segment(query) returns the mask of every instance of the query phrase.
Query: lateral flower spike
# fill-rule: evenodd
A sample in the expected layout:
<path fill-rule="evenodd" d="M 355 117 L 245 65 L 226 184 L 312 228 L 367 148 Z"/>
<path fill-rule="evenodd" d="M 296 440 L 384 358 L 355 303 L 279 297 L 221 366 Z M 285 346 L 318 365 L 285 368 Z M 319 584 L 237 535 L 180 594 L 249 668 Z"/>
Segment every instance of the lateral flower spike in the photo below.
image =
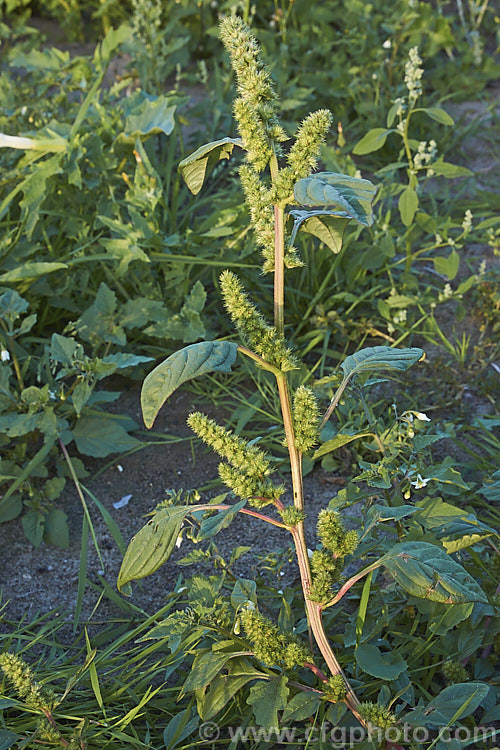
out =
<path fill-rule="evenodd" d="M 286 345 L 284 338 L 278 334 L 275 327 L 268 324 L 262 315 L 248 298 L 240 281 L 234 273 L 226 270 L 221 274 L 220 279 L 221 288 L 224 304 L 236 328 L 247 346 L 271 365 L 283 371 L 293 370 L 296 365 L 291 351 Z"/>
<path fill-rule="evenodd" d="M 304 453 L 314 446 L 318 440 L 319 432 L 319 407 L 315 396 L 312 390 L 305 386 L 300 386 L 295 392 L 293 400 L 293 419 L 295 431 L 295 446 L 299 452 Z"/>

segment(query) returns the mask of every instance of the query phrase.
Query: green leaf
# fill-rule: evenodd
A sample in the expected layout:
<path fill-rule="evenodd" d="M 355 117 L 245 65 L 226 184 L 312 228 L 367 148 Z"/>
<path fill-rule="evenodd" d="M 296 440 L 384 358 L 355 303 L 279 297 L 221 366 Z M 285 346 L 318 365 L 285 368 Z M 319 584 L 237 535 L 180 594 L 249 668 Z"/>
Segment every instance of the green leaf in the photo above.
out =
<path fill-rule="evenodd" d="M 0 729 L 0 750 L 9 750 L 14 744 L 14 743 L 20 739 L 18 735 L 8 730 Z"/>
<path fill-rule="evenodd" d="M 414 347 L 406 349 L 399 349 L 383 346 L 376 346 L 362 349 L 352 355 L 348 356 L 341 365 L 342 370 L 345 378 L 349 378 L 361 372 L 381 370 L 393 370 L 402 372 L 406 370 L 422 358 L 424 353 L 422 349 Z"/>
<path fill-rule="evenodd" d="M 381 561 L 400 586 L 411 595 L 449 604 L 458 604 L 477 601 L 487 603 L 487 597 L 477 583 L 463 567 L 457 563 L 440 548 L 426 542 L 407 542 L 396 545 Z"/>
<path fill-rule="evenodd" d="M 448 179 L 463 177 L 473 175 L 473 172 L 469 169 L 465 167 L 446 162 L 445 163 L 442 156 L 437 161 L 433 162 L 430 166 L 436 175 L 444 177 Z"/>
<path fill-rule="evenodd" d="M 23 504 L 21 495 L 14 494 L 9 497 L 0 499 L 0 524 L 17 518 L 21 513 L 23 509 Z"/>
<path fill-rule="evenodd" d="M 244 656 L 246 652 L 215 653 L 211 652 L 196 656 L 182 690 L 187 692 L 206 687 L 222 669 L 229 660 L 237 657 Z"/>
<path fill-rule="evenodd" d="M 316 693 L 301 692 L 294 696 L 288 703 L 282 715 L 282 724 L 292 721 L 295 722 L 302 721 L 315 714 L 321 702 L 319 697 Z"/>
<path fill-rule="evenodd" d="M 125 553 L 118 577 L 117 585 L 120 592 L 128 582 L 143 578 L 155 572 L 169 558 L 173 551 L 185 517 L 197 506 L 186 506 L 178 507 L 174 506 L 160 509 L 148 523 L 132 538 Z"/>
<path fill-rule="evenodd" d="M 141 392 L 141 403 L 144 422 L 148 428 L 151 428 L 158 413 L 165 402 L 176 389 L 185 382 L 208 372 L 229 372 L 237 354 L 237 344 L 225 341 L 216 341 L 193 344 L 174 353 L 158 366 L 145 378 Z"/>
<path fill-rule="evenodd" d="M 207 691 L 199 691 L 196 695 L 198 707 L 198 711 L 203 721 L 210 719 L 218 713 L 239 690 L 249 682 L 257 678 L 268 677 L 265 674 L 255 668 L 245 658 L 235 658 L 230 661 L 227 666 L 228 674 L 216 676 L 211 683 Z"/>
<path fill-rule="evenodd" d="M 122 328 L 117 322 L 118 316 L 116 312 L 117 306 L 117 301 L 116 294 L 103 282 L 101 282 L 93 303 L 80 317 L 74 324 L 75 328 L 83 340 L 95 343 L 99 339 L 104 342 L 117 344 L 123 347 L 126 343 L 126 338 L 125 333 Z"/>
<path fill-rule="evenodd" d="M 237 611 L 241 605 L 249 601 L 250 601 L 255 605 L 257 604 L 256 583 L 254 580 L 241 578 L 236 581 L 231 594 L 231 605 Z"/>
<path fill-rule="evenodd" d="M 211 172 L 218 160 L 230 158 L 235 145 L 243 149 L 243 143 L 241 139 L 226 137 L 203 145 L 179 163 L 179 168 L 189 190 L 195 195 L 199 192 L 206 178 Z"/>
<path fill-rule="evenodd" d="M 155 99 L 144 99 L 137 114 L 132 113 L 127 116 L 125 121 L 124 134 L 125 138 L 119 138 L 120 141 L 127 141 L 133 144 L 138 136 L 142 139 L 161 133 L 167 135 L 171 134 L 175 126 L 175 117 L 176 105 L 172 105 L 172 98 L 167 95 L 162 95 Z"/>
<path fill-rule="evenodd" d="M 414 725 L 425 726 L 430 723 L 436 726 L 446 726 L 471 714 L 479 707 L 489 692 L 489 685 L 478 682 L 466 682 L 452 685 L 444 689 L 423 708 L 417 708 L 404 716 L 405 722 Z"/>
<path fill-rule="evenodd" d="M 403 191 L 400 196 L 398 204 L 402 222 L 406 227 L 410 226 L 412 222 L 419 205 L 419 200 L 416 191 L 408 185 Z"/>
<path fill-rule="evenodd" d="M 135 367 L 138 365 L 149 362 L 154 361 L 154 358 L 140 355 L 134 355 L 130 353 L 122 352 L 106 355 L 101 361 L 106 364 L 111 364 L 115 365 L 117 369 L 122 369 L 130 367 Z"/>
<path fill-rule="evenodd" d="M 448 257 L 442 256 L 437 256 L 432 258 L 436 272 L 447 277 L 450 281 L 455 278 L 459 268 L 460 257 L 456 250 L 452 250 Z"/>
<path fill-rule="evenodd" d="M 345 218 L 345 212 L 343 211 L 336 213 L 326 212 L 323 210 L 314 210 L 310 211 L 291 209 L 290 213 L 294 218 L 294 224 L 290 239 L 290 244 L 293 244 L 296 234 L 299 229 L 316 237 L 328 247 L 333 253 L 338 254 L 342 248 L 343 238 L 346 227 L 350 220 L 350 217 Z"/>
<path fill-rule="evenodd" d="M 333 172 L 322 172 L 299 180 L 294 187 L 294 196 L 297 203 L 302 206 L 321 207 L 330 206 L 333 214 L 333 206 L 337 207 L 346 212 L 347 216 L 366 226 L 370 226 L 373 222 L 372 203 L 378 188 L 367 180 Z"/>
<path fill-rule="evenodd" d="M 383 147 L 387 137 L 391 133 L 396 131 L 393 129 L 379 128 L 375 128 L 368 131 L 358 143 L 353 147 L 353 154 L 361 155 L 373 152 Z"/>
<path fill-rule="evenodd" d="M 387 681 L 394 680 L 403 672 L 407 669 L 407 664 L 400 654 L 395 652 L 383 653 L 374 645 L 362 643 L 357 647 L 355 654 L 357 663 L 363 671 L 370 675 Z"/>
<path fill-rule="evenodd" d="M 199 722 L 199 718 L 197 715 L 191 716 L 193 709 L 187 708 L 174 715 L 165 728 L 163 734 L 164 750 L 174 750 L 183 740 L 192 735 L 198 726 Z"/>
<path fill-rule="evenodd" d="M 0 275 L 0 281 L 8 283 L 14 283 L 36 278 L 59 270 L 68 268 L 67 263 L 55 262 L 28 262 L 16 268 L 6 272 Z"/>
<path fill-rule="evenodd" d="M 416 520 L 434 533 L 444 546 L 449 554 L 472 545 L 490 536 L 499 536 L 494 529 L 479 521 L 474 515 L 443 501 L 440 497 L 426 499 L 417 503 L 417 513 Z"/>
<path fill-rule="evenodd" d="M 44 529 L 44 515 L 40 512 L 35 510 L 31 510 L 24 515 L 21 520 L 25 535 L 29 542 L 35 547 L 39 547 L 43 539 Z"/>
<path fill-rule="evenodd" d="M 445 125 L 452 126 L 454 125 L 454 120 L 446 111 L 439 107 L 430 107 L 428 108 L 415 108 L 412 112 L 423 112 L 429 116 L 429 117 L 438 122 Z"/>
<path fill-rule="evenodd" d="M 217 512 L 216 515 L 203 519 L 200 528 L 197 539 L 197 542 L 214 536 L 221 530 L 229 525 L 237 514 L 244 506 L 247 500 L 243 500 L 226 509 Z"/>
<path fill-rule="evenodd" d="M 374 435 L 370 432 L 359 432 L 354 434 L 339 433 L 333 438 L 322 444 L 315 452 L 312 457 L 313 460 L 321 457 L 359 438 Z"/>
<path fill-rule="evenodd" d="M 102 413 L 98 415 L 90 414 L 79 418 L 72 431 L 78 451 L 86 455 L 96 457 L 103 457 L 115 453 L 121 453 L 140 446 L 141 442 L 129 434 L 125 428 L 112 416 Z"/>
<path fill-rule="evenodd" d="M 259 726 L 270 728 L 278 727 L 279 723 L 277 711 L 286 708 L 289 692 L 286 675 L 282 675 L 265 682 L 261 681 L 255 685 L 251 687 L 247 703 L 253 706 L 253 711 L 256 722 Z"/>
<path fill-rule="evenodd" d="M 43 539 L 47 543 L 60 548 L 69 548 L 69 532 L 66 513 L 61 509 L 55 508 L 51 508 L 45 517 L 45 522 L 44 526 Z"/>
<path fill-rule="evenodd" d="M 376 504 L 370 507 L 366 515 L 364 530 L 363 535 L 365 535 L 374 527 L 380 523 L 392 520 L 398 521 L 410 515 L 412 515 L 418 511 L 416 507 L 409 505 L 404 505 L 393 508 Z"/>

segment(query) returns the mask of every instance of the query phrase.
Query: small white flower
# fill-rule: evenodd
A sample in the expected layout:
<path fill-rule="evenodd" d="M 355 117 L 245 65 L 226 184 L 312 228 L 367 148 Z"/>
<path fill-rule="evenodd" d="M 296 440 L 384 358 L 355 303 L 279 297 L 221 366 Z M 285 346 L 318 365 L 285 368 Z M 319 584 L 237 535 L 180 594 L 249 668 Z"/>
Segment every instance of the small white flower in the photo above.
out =
<path fill-rule="evenodd" d="M 392 47 L 392 43 L 390 39 L 386 39 L 383 43 L 383 45 L 382 45 L 384 49 L 389 49 Z"/>
<path fill-rule="evenodd" d="M 10 359 L 10 354 L 8 350 L 2 348 L 0 351 L 0 360 L 3 362 L 9 361 Z"/>
<path fill-rule="evenodd" d="M 422 478 L 420 472 L 417 476 L 416 480 L 411 482 L 411 485 L 416 489 L 420 489 L 425 487 L 431 480 L 430 478 Z"/>
<path fill-rule="evenodd" d="M 118 472 L 123 472 L 123 466 L 119 464 L 118 464 L 116 468 L 117 468 Z"/>
<path fill-rule="evenodd" d="M 421 421 L 425 421 L 429 422 L 432 420 L 424 413 L 420 412 L 416 412 L 415 415 L 416 419 L 420 420 Z"/>
<path fill-rule="evenodd" d="M 182 538 L 182 534 L 179 534 L 176 540 L 175 544 L 176 548 L 179 548 L 181 545 L 183 540 Z"/>

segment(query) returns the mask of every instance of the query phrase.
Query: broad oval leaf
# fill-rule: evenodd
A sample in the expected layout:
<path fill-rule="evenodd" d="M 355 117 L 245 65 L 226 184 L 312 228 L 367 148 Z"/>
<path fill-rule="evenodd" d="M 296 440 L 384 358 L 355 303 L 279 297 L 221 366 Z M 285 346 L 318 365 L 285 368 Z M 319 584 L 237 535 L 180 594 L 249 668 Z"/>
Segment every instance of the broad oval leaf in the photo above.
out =
<path fill-rule="evenodd" d="M 426 114 L 432 119 L 442 124 L 450 126 L 455 125 L 454 120 L 448 112 L 439 107 L 430 107 L 428 108 L 415 108 L 412 112 L 416 112 L 420 111 Z"/>
<path fill-rule="evenodd" d="M 366 133 L 360 141 L 353 147 L 353 153 L 357 155 L 361 155 L 373 152 L 383 147 L 387 138 L 390 133 L 395 132 L 394 129 L 378 128 L 373 128 Z"/>
<path fill-rule="evenodd" d="M 373 222 L 372 202 L 378 188 L 367 180 L 333 172 L 322 172 L 300 180 L 294 185 L 294 197 L 298 204 L 305 206 L 318 207 L 330 206 L 333 214 L 333 207 L 338 207 L 347 213 L 349 217 L 366 226 L 370 226 Z"/>
<path fill-rule="evenodd" d="M 374 645 L 365 643 L 360 643 L 356 650 L 356 661 L 363 671 L 370 675 L 387 681 L 397 679 L 398 676 L 407 669 L 407 664 L 400 654 L 396 652 L 382 653 L 378 647 Z"/>
<path fill-rule="evenodd" d="M 402 222 L 406 227 L 410 226 L 412 222 L 419 205 L 418 195 L 414 189 L 408 185 L 403 191 L 400 196 L 398 204 Z"/>
<path fill-rule="evenodd" d="M 374 434 L 370 432 L 358 432 L 354 434 L 339 433 L 333 438 L 322 444 L 315 452 L 312 457 L 313 460 L 317 459 L 349 443 L 362 437 L 366 437 Z"/>
<path fill-rule="evenodd" d="M 210 173 L 218 160 L 229 158 L 235 145 L 243 149 L 243 141 L 238 138 L 225 137 L 202 146 L 179 163 L 179 168 L 189 190 L 195 195 L 200 191 L 205 179 Z"/>
<path fill-rule="evenodd" d="M 405 371 L 414 364 L 421 359 L 424 353 L 422 349 L 415 347 L 404 349 L 399 349 L 383 346 L 376 346 L 362 349 L 352 355 L 348 356 L 340 366 L 346 378 L 350 377 L 361 372 L 379 370 L 390 370 Z"/>
<path fill-rule="evenodd" d="M 131 540 L 125 553 L 118 577 L 117 584 L 118 588 L 121 592 L 127 584 L 134 580 L 138 580 L 154 573 L 169 558 L 173 551 L 184 519 L 196 506 L 187 506 L 177 507 L 162 508 L 154 516 Z"/>
<path fill-rule="evenodd" d="M 236 651 L 234 652 L 217 653 L 209 652 L 196 656 L 194 660 L 188 676 L 183 686 L 183 692 L 189 692 L 203 688 L 210 684 L 215 677 L 222 669 L 230 659 L 245 656 L 247 652 L 243 651 Z"/>
<path fill-rule="evenodd" d="M 221 341 L 203 342 L 188 346 L 174 353 L 158 366 L 145 378 L 141 392 L 141 403 L 144 422 L 147 427 L 151 428 L 160 409 L 171 394 L 183 383 L 191 379 L 212 371 L 229 373 L 237 355 L 237 345 L 231 342 Z"/>
<path fill-rule="evenodd" d="M 487 603 L 487 597 L 477 583 L 465 569 L 440 548 L 427 542 L 407 542 L 396 545 L 388 554 L 382 558 L 381 562 L 404 590 L 414 596 L 448 604 L 460 604 L 470 602 L 480 602 Z"/>
<path fill-rule="evenodd" d="M 319 210 L 310 210 L 312 211 L 292 209 L 290 213 L 294 218 L 294 224 L 289 244 L 293 244 L 296 234 L 299 229 L 316 237 L 337 255 L 341 251 L 345 229 L 351 218 L 345 211 L 340 211 L 336 213 Z"/>
<path fill-rule="evenodd" d="M 443 690 L 424 707 L 418 707 L 406 714 L 403 718 L 407 724 L 425 726 L 429 723 L 438 726 L 445 726 L 462 719 L 474 712 L 486 697 L 489 691 L 489 685 L 478 682 L 466 682 L 448 686 Z"/>

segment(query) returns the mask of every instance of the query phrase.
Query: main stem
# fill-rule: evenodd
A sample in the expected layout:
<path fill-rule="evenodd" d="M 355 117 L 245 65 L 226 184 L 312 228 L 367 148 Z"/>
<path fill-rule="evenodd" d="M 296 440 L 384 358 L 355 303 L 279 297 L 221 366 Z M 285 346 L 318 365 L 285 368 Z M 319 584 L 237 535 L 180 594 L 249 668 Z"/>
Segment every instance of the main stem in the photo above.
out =
<path fill-rule="evenodd" d="M 361 723 L 366 724 L 358 712 L 359 701 L 349 684 L 336 657 L 331 648 L 322 623 L 322 606 L 308 598 L 311 585 L 311 575 L 305 535 L 304 522 L 300 522 L 293 528 L 292 532 L 297 556 L 309 625 L 322 655 L 333 675 L 339 674 L 343 676 L 347 689 L 346 702 L 351 711 Z M 295 507 L 303 510 L 304 504 L 302 473 L 302 457 L 295 445 L 295 435 L 288 382 L 285 373 L 279 371 L 276 375 L 287 445 L 290 460 L 294 502 Z M 274 306 L 274 324 L 279 335 L 284 337 L 284 209 L 278 204 L 274 204 L 275 228 Z M 278 169 L 277 160 L 274 156 L 271 162 L 271 176 L 274 182 Z"/>

